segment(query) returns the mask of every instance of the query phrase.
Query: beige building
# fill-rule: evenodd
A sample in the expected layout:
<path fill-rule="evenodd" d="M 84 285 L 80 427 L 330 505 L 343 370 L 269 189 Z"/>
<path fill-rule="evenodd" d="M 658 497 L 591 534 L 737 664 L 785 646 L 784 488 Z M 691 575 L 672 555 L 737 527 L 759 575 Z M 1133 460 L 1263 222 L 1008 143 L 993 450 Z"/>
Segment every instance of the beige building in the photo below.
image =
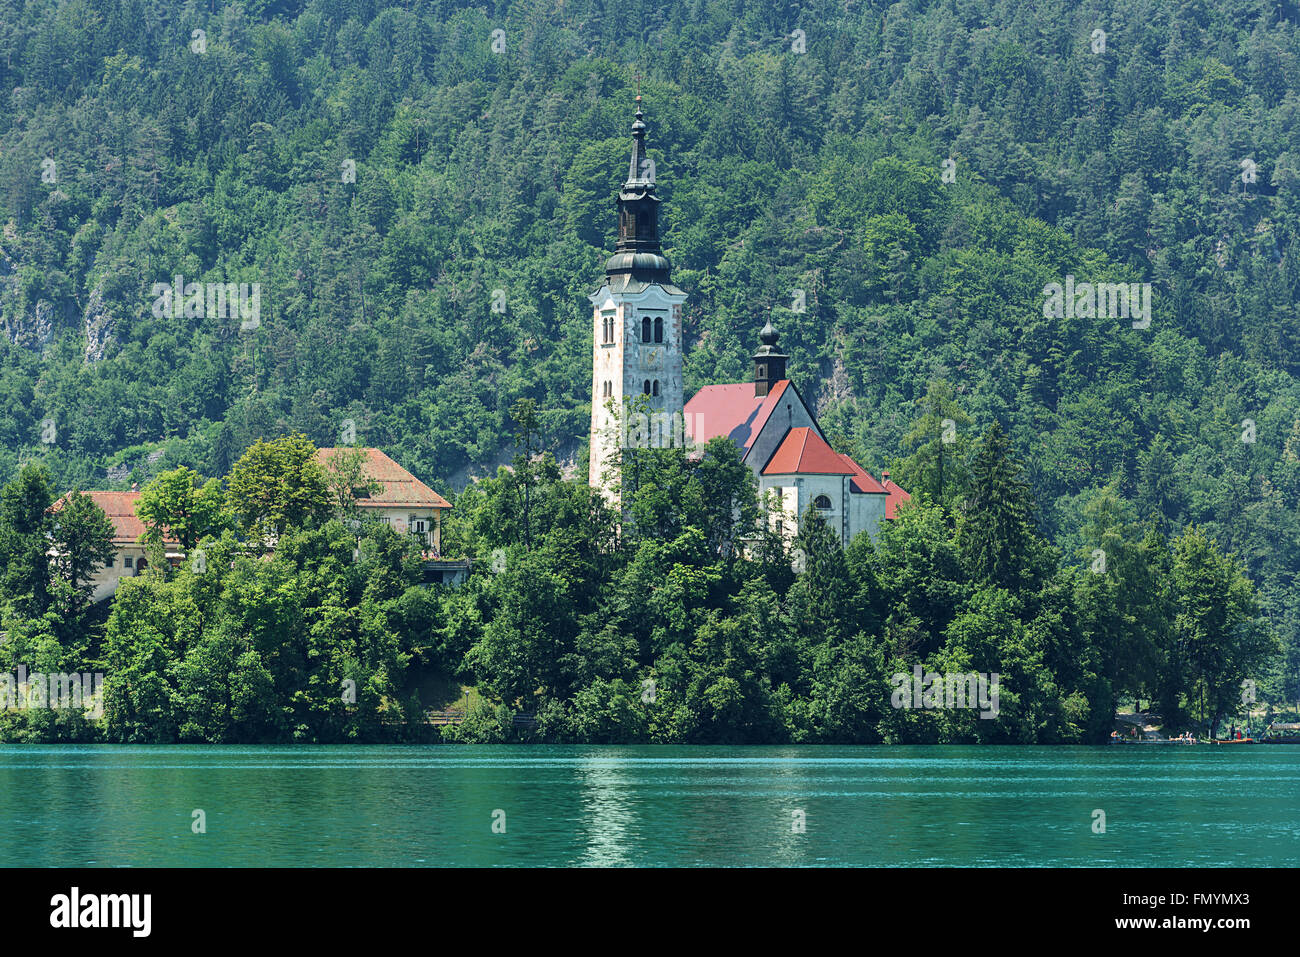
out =
<path fill-rule="evenodd" d="M 399 533 L 416 535 L 423 542 L 425 583 L 453 583 L 464 579 L 469 567 L 467 562 L 445 560 L 440 553 L 443 516 L 451 508 L 451 504 L 377 448 L 361 448 L 365 456 L 362 465 L 363 475 L 377 483 L 379 488 L 358 499 L 357 504 L 364 517 L 374 517 Z M 93 578 L 93 600 L 97 602 L 113 596 L 120 580 L 141 574 L 148 566 L 146 547 L 141 541 L 146 528 L 135 512 L 141 493 L 137 491 L 96 491 L 85 492 L 106 514 L 114 527 L 113 542 L 116 552 L 112 563 L 99 570 Z M 175 539 L 164 541 L 166 558 L 173 567 L 186 558 Z M 317 461 L 328 470 L 329 457 L 342 449 L 324 448 L 317 451 Z"/>
<path fill-rule="evenodd" d="M 121 579 L 138 576 L 147 568 L 146 547 L 140 540 L 145 530 L 144 523 L 135 515 L 135 507 L 141 494 L 138 490 L 126 491 L 96 491 L 83 492 L 103 510 L 114 526 L 113 543 L 116 553 L 112 563 L 100 569 L 92 578 L 93 591 L 92 600 L 97 602 L 114 595 Z M 165 552 L 167 560 L 174 564 L 185 557 L 174 540 L 164 540 Z M 64 498 L 54 508 L 60 507 Z"/>
<path fill-rule="evenodd" d="M 441 554 L 443 517 L 452 507 L 450 503 L 377 448 L 366 447 L 358 450 L 345 448 L 321 448 L 316 458 L 328 471 L 330 458 L 339 452 L 360 451 L 365 453 L 362 469 L 364 476 L 379 484 L 379 489 L 358 497 L 356 503 L 364 518 L 378 519 L 399 533 L 416 535 L 424 544 L 424 583 L 456 584 L 467 578 L 470 563 L 466 560 L 446 559 Z"/>
<path fill-rule="evenodd" d="M 399 533 L 416 535 L 425 545 L 426 557 L 440 559 L 442 515 L 451 508 L 451 504 L 377 448 L 322 448 L 317 451 L 317 461 L 328 470 L 330 457 L 341 452 L 361 451 L 366 456 L 362 464 L 363 475 L 380 485 L 380 489 L 357 499 L 356 503 L 364 518 L 373 518 L 387 524 Z"/>

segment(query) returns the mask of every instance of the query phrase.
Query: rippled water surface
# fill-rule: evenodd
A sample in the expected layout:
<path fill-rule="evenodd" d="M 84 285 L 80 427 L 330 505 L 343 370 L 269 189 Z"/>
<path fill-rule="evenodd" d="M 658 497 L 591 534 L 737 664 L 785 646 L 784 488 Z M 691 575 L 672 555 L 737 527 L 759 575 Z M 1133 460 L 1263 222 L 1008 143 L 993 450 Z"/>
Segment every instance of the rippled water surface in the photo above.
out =
<path fill-rule="evenodd" d="M 504 865 L 773 866 L 1300 866 L 1300 746 L 1251 746 L 1226 748 L 866 747 L 210 747 L 4 746 L 0 756 L 0 866 L 498 866 Z M 193 833 L 194 811 L 203 810 L 207 833 Z M 1105 834 L 1094 833 L 1095 810 L 1105 813 Z"/>

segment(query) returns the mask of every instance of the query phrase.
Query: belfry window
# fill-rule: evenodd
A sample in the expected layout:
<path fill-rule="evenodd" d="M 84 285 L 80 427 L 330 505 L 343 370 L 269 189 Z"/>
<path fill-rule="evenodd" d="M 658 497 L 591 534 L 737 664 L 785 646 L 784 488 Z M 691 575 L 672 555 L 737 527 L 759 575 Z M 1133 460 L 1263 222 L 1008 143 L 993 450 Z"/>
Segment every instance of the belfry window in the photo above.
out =
<path fill-rule="evenodd" d="M 645 395 L 651 395 L 651 383 L 649 379 L 644 381 L 643 391 Z"/>
<path fill-rule="evenodd" d="M 662 343 L 664 340 L 663 335 L 664 331 L 663 326 L 663 317 L 658 317 L 654 319 L 654 343 Z"/>
<path fill-rule="evenodd" d="M 646 316 L 642 318 L 642 342 L 647 343 L 651 341 L 651 321 L 650 317 Z"/>
<path fill-rule="evenodd" d="M 652 390 L 651 394 L 657 397 L 660 393 L 660 384 L 658 380 L 654 380 L 652 384 Z"/>

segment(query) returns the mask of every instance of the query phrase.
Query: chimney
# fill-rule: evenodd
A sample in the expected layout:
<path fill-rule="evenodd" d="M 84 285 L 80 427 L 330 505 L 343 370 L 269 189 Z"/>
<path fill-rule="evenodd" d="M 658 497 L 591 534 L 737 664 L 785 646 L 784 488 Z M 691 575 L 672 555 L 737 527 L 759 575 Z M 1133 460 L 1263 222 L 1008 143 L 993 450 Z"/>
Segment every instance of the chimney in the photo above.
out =
<path fill-rule="evenodd" d="M 882 485 L 886 486 L 890 480 L 890 472 L 887 470 L 883 470 L 881 474 L 882 475 L 881 482 Z"/>

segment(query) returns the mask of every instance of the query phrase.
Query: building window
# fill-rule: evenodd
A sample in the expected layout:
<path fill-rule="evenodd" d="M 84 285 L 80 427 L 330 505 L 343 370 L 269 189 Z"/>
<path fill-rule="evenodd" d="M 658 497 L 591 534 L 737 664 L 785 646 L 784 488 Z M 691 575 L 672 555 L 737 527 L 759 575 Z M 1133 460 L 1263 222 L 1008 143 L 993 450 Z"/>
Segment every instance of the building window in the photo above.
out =
<path fill-rule="evenodd" d="M 657 397 L 660 393 L 660 384 L 658 380 L 654 380 L 652 384 L 652 390 L 651 394 Z"/>
<path fill-rule="evenodd" d="M 612 383 L 610 380 L 606 380 L 603 384 L 603 397 L 608 398 L 612 397 Z"/>
<path fill-rule="evenodd" d="M 127 554 L 124 558 L 124 567 L 129 569 L 133 567 L 133 556 Z"/>
<path fill-rule="evenodd" d="M 654 343 L 661 343 L 664 341 L 663 334 L 663 317 L 656 317 L 654 320 Z"/>
<path fill-rule="evenodd" d="M 651 384 L 650 380 L 645 380 L 643 387 L 643 392 L 646 396 L 651 394 Z"/>
<path fill-rule="evenodd" d="M 819 495 L 814 500 L 814 505 L 818 510 L 827 511 L 832 510 L 832 504 L 829 498 L 825 495 Z"/>
<path fill-rule="evenodd" d="M 647 343 L 651 341 L 651 330 L 652 328 L 650 316 L 645 316 L 642 320 L 642 342 Z"/>

